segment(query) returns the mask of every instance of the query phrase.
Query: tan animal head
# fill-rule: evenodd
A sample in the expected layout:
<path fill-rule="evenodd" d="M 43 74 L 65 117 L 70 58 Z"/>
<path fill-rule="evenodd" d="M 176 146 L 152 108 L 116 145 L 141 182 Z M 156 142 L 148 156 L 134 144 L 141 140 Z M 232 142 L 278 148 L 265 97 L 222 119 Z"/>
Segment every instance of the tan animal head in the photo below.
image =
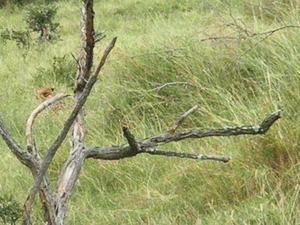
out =
<path fill-rule="evenodd" d="M 39 88 L 38 91 L 37 89 L 35 94 L 37 99 L 44 101 L 47 99 L 48 99 L 54 96 L 55 95 L 54 90 L 54 88 L 45 87 L 41 87 L 43 88 Z"/>

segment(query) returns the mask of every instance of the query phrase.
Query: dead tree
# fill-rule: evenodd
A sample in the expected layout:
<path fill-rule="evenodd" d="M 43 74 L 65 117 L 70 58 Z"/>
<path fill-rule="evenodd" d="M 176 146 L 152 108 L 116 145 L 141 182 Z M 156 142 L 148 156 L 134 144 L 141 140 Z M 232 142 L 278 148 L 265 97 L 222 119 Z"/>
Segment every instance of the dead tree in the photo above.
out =
<path fill-rule="evenodd" d="M 85 146 L 83 141 L 84 135 L 84 118 L 83 107 L 90 93 L 100 71 L 104 65 L 107 57 L 115 45 L 117 38 L 113 39 L 106 48 L 100 61 L 95 71 L 91 71 L 93 62 L 93 49 L 96 41 L 102 38 L 104 34 L 95 35 L 93 24 L 93 0 L 86 0 L 82 3 L 81 12 L 81 21 L 80 26 L 81 34 L 79 54 L 77 61 L 77 73 L 74 88 L 74 103 L 73 108 L 60 131 L 46 151 L 45 157 L 41 158 L 36 147 L 32 131 L 32 126 L 37 115 L 50 105 L 68 96 L 65 94 L 59 94 L 41 103 L 31 114 L 26 123 L 26 139 L 27 143 L 26 147 L 21 147 L 13 138 L 0 117 L 0 133 L 9 148 L 22 164 L 24 164 L 31 171 L 34 182 L 23 207 L 22 224 L 27 225 L 32 224 L 30 217 L 32 205 L 37 193 L 41 203 L 44 215 L 44 223 L 50 225 L 63 225 L 67 203 L 79 174 L 85 160 L 89 158 L 107 160 L 117 160 L 135 156 L 141 153 L 146 153 L 155 155 L 170 156 L 203 160 L 213 160 L 227 162 L 231 159 L 226 156 L 217 156 L 168 151 L 163 151 L 157 148 L 158 145 L 190 138 L 201 138 L 213 136 L 256 135 L 265 133 L 275 121 L 281 117 L 281 110 L 277 111 L 267 116 L 259 125 L 252 126 L 229 127 L 214 129 L 193 129 L 177 130 L 188 116 L 196 110 L 197 106 L 193 107 L 182 115 L 174 124 L 172 128 L 163 133 L 159 134 L 139 140 L 136 140 L 134 136 L 130 131 L 126 125 L 122 126 L 123 133 L 128 143 L 119 146 L 99 147 L 89 147 Z M 56 187 L 54 191 L 50 190 L 47 175 L 47 171 L 52 160 L 64 139 L 68 136 L 69 131 L 71 131 L 71 146 L 69 154 L 61 169 L 56 183 Z"/>

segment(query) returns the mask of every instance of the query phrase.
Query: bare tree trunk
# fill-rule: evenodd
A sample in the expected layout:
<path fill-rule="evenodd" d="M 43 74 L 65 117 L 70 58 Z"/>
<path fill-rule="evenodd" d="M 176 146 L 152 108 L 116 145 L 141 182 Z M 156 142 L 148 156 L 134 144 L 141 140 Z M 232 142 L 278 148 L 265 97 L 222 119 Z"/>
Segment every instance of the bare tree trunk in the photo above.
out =
<path fill-rule="evenodd" d="M 71 154 L 70 155 L 65 163 L 59 176 L 59 179 L 57 183 L 57 187 L 55 196 L 56 200 L 55 213 L 56 211 L 56 220 L 55 224 L 58 225 L 62 225 L 65 217 L 66 204 L 70 196 L 74 186 L 77 180 L 85 158 L 83 156 L 81 153 L 82 149 L 78 147 L 75 151 Z"/>
<path fill-rule="evenodd" d="M 94 36 L 93 17 L 93 0 L 87 0 L 82 3 L 81 14 L 80 29 L 81 33 L 80 36 L 80 46 L 79 55 L 77 63 L 77 76 L 75 81 L 74 96 L 75 104 L 77 103 L 79 98 L 82 93 L 87 81 L 89 78 L 91 73 L 91 69 L 93 64 L 93 55 L 94 41 L 93 34 Z M 84 122 L 84 113 L 82 108 L 78 114 L 75 121 L 72 132 L 72 146 L 73 150 L 76 149 L 79 144 L 83 142 L 84 132 L 83 128 Z"/>
<path fill-rule="evenodd" d="M 71 148 L 69 156 L 63 166 L 57 183 L 56 202 L 56 224 L 61 225 L 63 222 L 65 215 L 66 204 L 80 172 L 84 159 L 82 154 L 84 133 L 84 110 L 82 106 L 74 122 L 71 134 Z M 77 71 L 77 76 L 75 81 L 74 96 L 74 106 L 77 103 L 85 87 L 86 83 L 90 77 L 92 65 L 93 65 L 94 32 L 93 21 L 93 0 L 87 0 L 82 3 L 80 27 L 81 34 L 80 35 L 80 46 Z"/>

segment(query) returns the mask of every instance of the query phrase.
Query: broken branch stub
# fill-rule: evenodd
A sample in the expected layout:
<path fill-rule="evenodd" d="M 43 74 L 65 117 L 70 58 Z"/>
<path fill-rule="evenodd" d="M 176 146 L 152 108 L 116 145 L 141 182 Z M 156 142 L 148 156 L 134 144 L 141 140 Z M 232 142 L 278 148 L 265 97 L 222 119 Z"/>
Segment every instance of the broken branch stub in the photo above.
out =
<path fill-rule="evenodd" d="M 129 130 L 128 127 L 124 126 L 122 128 L 124 137 L 126 138 L 131 149 L 134 155 L 138 154 L 139 148 L 134 136 Z"/>

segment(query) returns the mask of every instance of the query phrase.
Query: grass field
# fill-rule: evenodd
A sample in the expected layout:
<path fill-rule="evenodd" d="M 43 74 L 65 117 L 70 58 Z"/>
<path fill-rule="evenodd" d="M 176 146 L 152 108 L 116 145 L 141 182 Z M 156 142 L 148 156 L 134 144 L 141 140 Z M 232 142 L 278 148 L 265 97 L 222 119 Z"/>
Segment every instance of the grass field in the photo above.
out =
<path fill-rule="evenodd" d="M 86 160 L 68 206 L 66 224 L 156 224 L 160 225 L 175 224 L 298 224 L 300 220 L 299 202 L 300 180 L 299 150 L 300 56 L 300 6 L 298 0 L 264 1 L 171 0 L 167 1 L 106 0 L 95 4 L 95 30 L 106 30 L 107 37 L 95 46 L 95 65 L 101 56 L 102 51 L 114 36 L 118 36 L 117 44 L 112 52 L 86 105 L 86 133 L 85 142 L 87 146 L 105 146 L 126 143 L 120 128 L 119 118 L 126 120 L 137 140 L 169 129 L 182 113 L 198 103 L 199 109 L 187 119 L 181 128 L 256 125 L 267 115 L 279 109 L 283 109 L 283 117 L 273 125 L 268 133 L 262 136 L 248 136 L 209 138 L 183 141 L 161 146 L 162 149 L 207 154 L 231 156 L 232 160 L 228 164 L 212 162 L 144 155 L 117 161 Z M 71 54 L 78 54 L 79 34 L 79 1 L 61 1 L 57 3 L 58 10 L 55 21 L 61 23 L 58 30 L 61 40 L 51 43 L 35 43 L 27 49 L 20 49 L 14 41 L 0 42 L 0 97 L 2 105 L 0 114 L 16 140 L 25 148 L 25 122 L 30 113 L 39 102 L 34 95 L 35 90 L 42 86 L 53 86 L 57 93 L 72 93 L 72 84 L 76 71 L 76 65 Z M 28 170 L 20 164 L 2 140 L 0 146 L 0 192 L 13 195 L 22 205 L 32 184 L 32 178 Z M 56 135 L 67 116 L 73 99 L 67 99 L 62 110 L 56 112 L 48 110 L 38 117 L 34 127 L 36 143 L 41 153 Z M 1 29 L 25 29 L 24 9 L 8 6 L 0 9 Z M 67 139 L 53 161 L 49 175 L 54 184 L 57 172 L 69 150 Z M 33 218 L 40 222 L 41 216 L 37 203 Z M 37 38 L 39 34 L 32 34 L 32 39 Z"/>

